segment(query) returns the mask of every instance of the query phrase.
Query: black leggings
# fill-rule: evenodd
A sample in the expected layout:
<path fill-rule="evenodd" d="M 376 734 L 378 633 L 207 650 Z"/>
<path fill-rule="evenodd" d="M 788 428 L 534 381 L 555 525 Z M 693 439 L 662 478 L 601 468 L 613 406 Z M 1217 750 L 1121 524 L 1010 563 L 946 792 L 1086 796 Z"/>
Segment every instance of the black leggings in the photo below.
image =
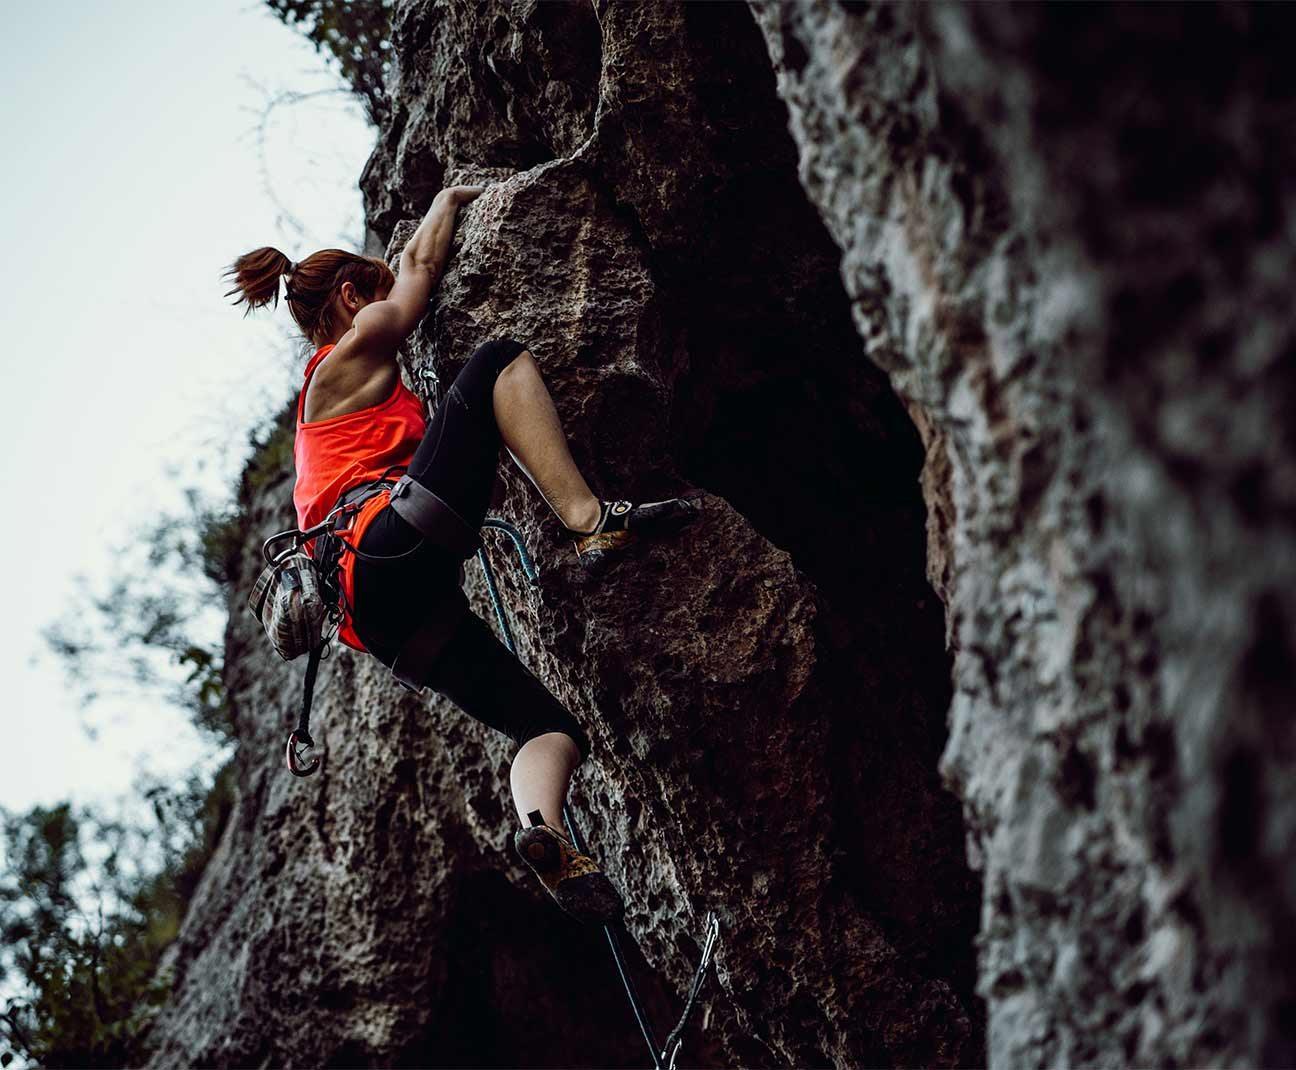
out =
<path fill-rule="evenodd" d="M 482 620 L 464 608 L 460 556 L 427 540 L 414 552 L 395 561 L 373 562 L 355 559 L 353 623 L 358 636 L 373 655 L 390 668 L 405 641 L 426 620 L 429 605 L 445 606 L 436 612 L 457 612 L 461 621 L 422 683 L 442 694 L 474 718 L 506 734 L 519 745 L 546 732 L 565 732 L 577 743 L 582 760 L 588 755 L 589 739 L 570 713 L 506 647 Z M 527 347 L 506 337 L 478 346 L 442 401 L 408 467 L 409 476 L 439 496 L 475 529 L 480 528 L 490 502 L 501 442 L 493 406 L 493 390 L 498 375 Z M 387 506 L 373 518 L 358 547 L 364 554 L 387 556 L 405 553 L 420 543 L 423 536 Z"/>

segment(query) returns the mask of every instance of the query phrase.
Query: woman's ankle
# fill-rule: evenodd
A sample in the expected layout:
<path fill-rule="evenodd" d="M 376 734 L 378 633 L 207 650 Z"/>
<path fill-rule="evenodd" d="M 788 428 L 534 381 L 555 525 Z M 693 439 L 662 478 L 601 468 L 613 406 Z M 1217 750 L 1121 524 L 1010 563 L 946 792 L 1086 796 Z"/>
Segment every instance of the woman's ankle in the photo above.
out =
<path fill-rule="evenodd" d="M 598 526 L 602 513 L 602 504 L 597 497 L 591 495 L 589 499 L 566 507 L 559 514 L 559 518 L 568 530 L 584 534 L 592 533 Z"/>

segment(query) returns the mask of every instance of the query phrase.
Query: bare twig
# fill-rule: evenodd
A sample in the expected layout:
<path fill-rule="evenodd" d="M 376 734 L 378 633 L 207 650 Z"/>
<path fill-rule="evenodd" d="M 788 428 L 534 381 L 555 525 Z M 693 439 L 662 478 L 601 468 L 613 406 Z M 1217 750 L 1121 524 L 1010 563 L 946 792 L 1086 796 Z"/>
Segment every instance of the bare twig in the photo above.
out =
<path fill-rule="evenodd" d="M 341 86 L 309 91 L 283 90 L 272 94 L 263 83 L 245 75 L 245 80 L 254 88 L 266 94 L 268 99 L 260 112 L 253 131 L 256 141 L 259 179 L 263 191 L 276 210 L 276 224 L 293 232 L 297 239 L 306 234 L 306 226 L 276 193 L 271 179 L 267 151 L 267 145 L 270 121 L 277 109 L 298 105 L 307 101 L 323 97 L 350 95 L 350 91 Z"/>
<path fill-rule="evenodd" d="M 8 1027 L 11 1043 L 15 1043 L 22 1048 L 24 1056 L 28 1061 L 35 1060 L 35 1050 L 30 1038 L 18 1022 L 11 1007 L 0 1014 L 0 1018 Z"/>
<path fill-rule="evenodd" d="M 92 995 L 96 1016 L 101 1025 L 110 1025 L 110 1017 L 99 981 L 99 966 L 102 950 L 103 911 L 101 899 L 99 906 L 99 927 L 93 934 L 94 948 L 90 965 Z"/>

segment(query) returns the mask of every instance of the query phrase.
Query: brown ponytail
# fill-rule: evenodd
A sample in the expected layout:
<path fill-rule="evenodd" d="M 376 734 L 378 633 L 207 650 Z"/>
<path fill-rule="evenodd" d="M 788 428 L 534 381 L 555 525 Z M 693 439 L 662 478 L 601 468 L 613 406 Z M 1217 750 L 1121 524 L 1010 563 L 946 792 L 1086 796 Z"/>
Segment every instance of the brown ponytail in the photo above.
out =
<path fill-rule="evenodd" d="M 224 296 L 239 295 L 234 303 L 246 303 L 245 315 L 272 302 L 277 307 L 280 275 L 288 275 L 285 297 L 294 320 L 313 344 L 323 344 L 331 335 L 335 326 L 334 299 L 348 280 L 366 300 L 373 300 L 379 289 L 390 289 L 395 283 L 394 275 L 383 259 L 364 257 L 338 249 L 326 249 L 314 253 L 295 265 L 286 255 L 271 247 L 262 247 L 238 258 L 225 273 L 235 284 Z"/>

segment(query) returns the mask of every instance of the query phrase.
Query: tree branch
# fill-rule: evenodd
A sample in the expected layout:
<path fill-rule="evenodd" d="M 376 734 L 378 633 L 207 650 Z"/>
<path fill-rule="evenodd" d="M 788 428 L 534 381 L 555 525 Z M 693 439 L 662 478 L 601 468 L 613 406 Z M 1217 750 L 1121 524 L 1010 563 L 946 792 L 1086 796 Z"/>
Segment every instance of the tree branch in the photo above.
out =
<path fill-rule="evenodd" d="M 37 1061 L 35 1050 L 29 1037 L 19 1024 L 11 1008 L 4 1011 L 0 1018 L 8 1026 L 11 1043 L 21 1047 L 24 1057 L 30 1061 Z"/>

